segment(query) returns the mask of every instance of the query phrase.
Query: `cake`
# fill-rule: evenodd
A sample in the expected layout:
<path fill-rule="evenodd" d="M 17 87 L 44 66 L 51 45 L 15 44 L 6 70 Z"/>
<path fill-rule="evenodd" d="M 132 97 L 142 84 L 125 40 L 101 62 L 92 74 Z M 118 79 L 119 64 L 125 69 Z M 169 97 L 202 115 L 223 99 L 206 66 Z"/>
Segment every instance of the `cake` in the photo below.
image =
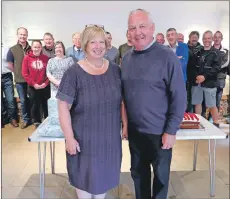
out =
<path fill-rule="evenodd" d="M 199 129 L 200 127 L 200 122 L 199 118 L 196 114 L 192 113 L 184 113 L 184 117 L 180 126 L 180 129 Z"/>

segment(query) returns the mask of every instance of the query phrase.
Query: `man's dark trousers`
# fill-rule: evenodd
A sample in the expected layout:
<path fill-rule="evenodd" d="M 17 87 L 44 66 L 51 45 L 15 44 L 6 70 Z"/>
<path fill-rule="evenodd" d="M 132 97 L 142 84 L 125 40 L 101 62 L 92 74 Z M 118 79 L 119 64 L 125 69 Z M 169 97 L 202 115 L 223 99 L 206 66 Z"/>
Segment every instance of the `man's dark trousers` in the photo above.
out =
<path fill-rule="evenodd" d="M 166 199 L 167 197 L 169 180 L 171 160 L 172 158 L 172 149 L 167 150 L 161 149 L 162 145 L 162 135 L 157 135 L 139 132 L 135 130 L 131 127 L 129 127 L 128 134 L 130 154 L 131 154 L 131 175 L 134 182 L 135 189 L 136 199 Z M 152 197 L 151 194 L 151 164 L 153 167 L 154 177 L 153 181 L 152 192 Z"/>

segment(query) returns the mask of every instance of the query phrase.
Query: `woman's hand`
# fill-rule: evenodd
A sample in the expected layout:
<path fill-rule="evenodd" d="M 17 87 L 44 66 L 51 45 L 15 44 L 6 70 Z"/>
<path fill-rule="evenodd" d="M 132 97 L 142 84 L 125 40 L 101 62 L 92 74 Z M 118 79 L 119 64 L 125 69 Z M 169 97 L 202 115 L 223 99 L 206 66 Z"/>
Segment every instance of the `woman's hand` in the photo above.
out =
<path fill-rule="evenodd" d="M 46 87 L 46 84 L 44 83 L 43 82 L 40 86 L 42 89 Z"/>
<path fill-rule="evenodd" d="M 122 139 L 128 140 L 128 130 L 127 125 L 124 125 L 122 128 Z"/>
<path fill-rule="evenodd" d="M 70 139 L 66 139 L 66 151 L 71 155 L 76 155 L 78 151 L 79 153 L 80 151 L 80 146 L 78 142 L 77 142 L 75 138 L 68 138 Z"/>
<path fill-rule="evenodd" d="M 36 84 L 34 84 L 34 88 L 37 89 L 41 89 L 40 85 Z"/>
<path fill-rule="evenodd" d="M 60 81 L 57 81 L 55 85 L 57 86 L 55 87 L 59 87 L 60 83 Z"/>

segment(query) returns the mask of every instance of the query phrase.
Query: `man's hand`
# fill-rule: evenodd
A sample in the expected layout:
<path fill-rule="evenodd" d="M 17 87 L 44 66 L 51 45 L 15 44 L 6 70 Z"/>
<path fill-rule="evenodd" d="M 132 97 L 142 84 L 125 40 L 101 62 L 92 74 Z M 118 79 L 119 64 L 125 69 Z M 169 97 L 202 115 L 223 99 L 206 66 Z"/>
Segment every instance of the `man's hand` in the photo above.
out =
<path fill-rule="evenodd" d="M 174 145 L 176 141 L 176 135 L 171 135 L 167 133 L 164 133 L 162 137 L 162 145 L 163 143 L 162 149 L 171 149 Z"/>
<path fill-rule="evenodd" d="M 198 83 L 198 84 L 203 82 L 204 80 L 205 82 L 205 77 L 202 75 L 200 75 L 196 77 L 196 83 Z"/>
<path fill-rule="evenodd" d="M 184 57 L 182 56 L 178 56 L 179 59 L 182 59 Z"/>

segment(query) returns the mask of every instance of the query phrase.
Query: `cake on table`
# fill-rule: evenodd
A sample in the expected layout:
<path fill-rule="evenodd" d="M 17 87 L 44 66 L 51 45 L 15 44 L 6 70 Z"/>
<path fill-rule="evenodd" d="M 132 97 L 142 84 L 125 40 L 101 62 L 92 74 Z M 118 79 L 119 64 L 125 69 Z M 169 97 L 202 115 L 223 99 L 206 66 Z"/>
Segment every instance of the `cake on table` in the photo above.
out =
<path fill-rule="evenodd" d="M 193 113 L 184 113 L 184 117 L 180 126 L 180 129 L 199 129 L 200 127 L 200 120 L 197 114 Z"/>

